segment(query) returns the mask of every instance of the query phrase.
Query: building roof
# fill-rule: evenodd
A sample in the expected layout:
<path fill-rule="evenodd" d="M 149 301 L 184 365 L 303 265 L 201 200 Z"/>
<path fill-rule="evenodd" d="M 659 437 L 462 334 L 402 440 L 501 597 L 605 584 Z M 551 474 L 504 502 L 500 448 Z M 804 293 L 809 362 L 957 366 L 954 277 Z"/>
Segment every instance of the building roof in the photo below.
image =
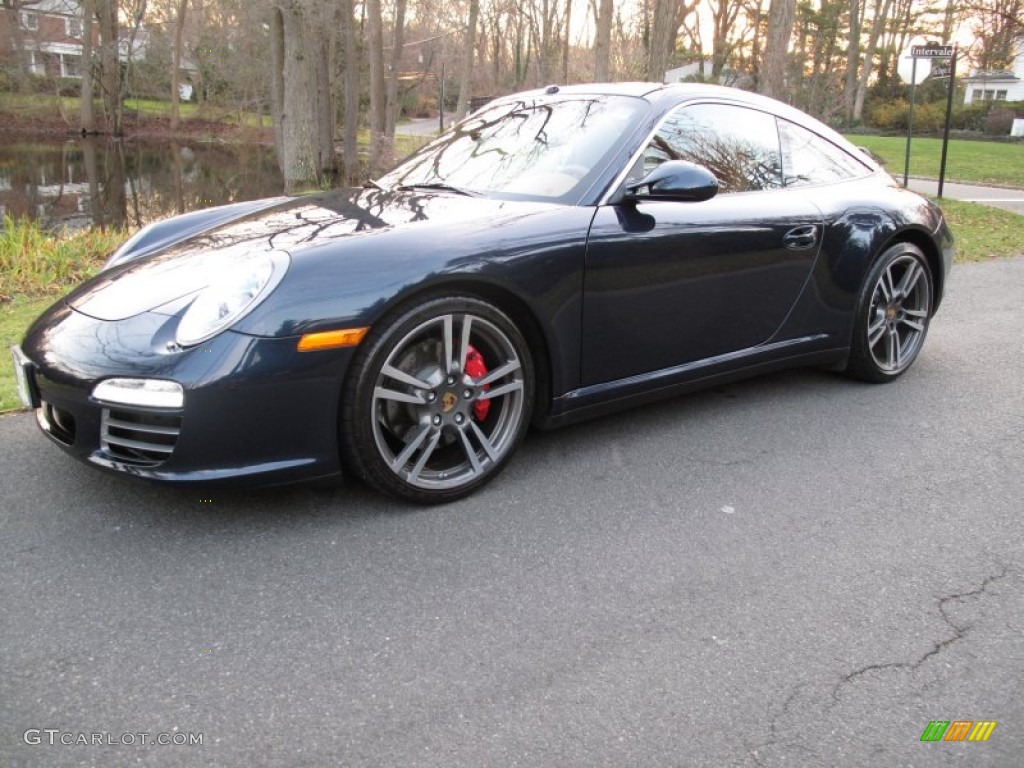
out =
<path fill-rule="evenodd" d="M 1011 72 L 1003 70 L 990 70 L 972 73 L 967 79 L 968 82 L 977 82 L 981 81 L 988 82 L 1019 82 L 1021 78 Z"/>
<path fill-rule="evenodd" d="M 74 16 L 81 16 L 81 4 L 80 0 L 22 0 L 21 11 L 55 15 Z"/>

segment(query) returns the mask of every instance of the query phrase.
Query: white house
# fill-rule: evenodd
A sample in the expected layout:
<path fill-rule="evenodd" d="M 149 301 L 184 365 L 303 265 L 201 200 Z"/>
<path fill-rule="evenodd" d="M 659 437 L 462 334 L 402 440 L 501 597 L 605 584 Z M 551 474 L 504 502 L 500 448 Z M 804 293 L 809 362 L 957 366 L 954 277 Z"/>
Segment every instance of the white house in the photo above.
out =
<path fill-rule="evenodd" d="M 964 101 L 965 104 L 987 101 L 1024 101 L 1024 50 L 1015 59 L 1013 71 L 974 71 L 966 80 L 967 88 Z"/>
<path fill-rule="evenodd" d="M 712 70 L 712 63 L 711 59 L 702 59 L 702 60 L 671 69 L 666 71 L 664 77 L 664 83 L 671 83 L 686 82 L 688 78 L 710 78 Z"/>

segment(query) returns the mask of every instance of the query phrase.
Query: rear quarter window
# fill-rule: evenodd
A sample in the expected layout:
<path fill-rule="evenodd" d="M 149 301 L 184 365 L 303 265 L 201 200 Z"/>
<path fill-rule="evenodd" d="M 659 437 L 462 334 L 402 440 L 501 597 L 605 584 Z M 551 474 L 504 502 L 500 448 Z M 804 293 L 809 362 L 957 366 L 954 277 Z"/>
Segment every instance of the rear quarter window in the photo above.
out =
<path fill-rule="evenodd" d="M 784 183 L 786 187 L 812 186 L 835 183 L 871 175 L 871 168 L 847 152 L 809 130 L 783 119 L 778 119 L 781 146 Z"/>

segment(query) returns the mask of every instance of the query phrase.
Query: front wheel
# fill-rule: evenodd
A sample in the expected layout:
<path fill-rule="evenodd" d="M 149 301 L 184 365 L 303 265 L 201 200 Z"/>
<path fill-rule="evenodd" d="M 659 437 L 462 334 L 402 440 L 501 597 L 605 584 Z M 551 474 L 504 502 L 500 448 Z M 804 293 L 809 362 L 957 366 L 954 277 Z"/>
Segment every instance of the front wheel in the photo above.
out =
<path fill-rule="evenodd" d="M 870 382 L 883 382 L 891 380 L 905 372 L 918 356 L 927 332 L 931 314 L 933 291 L 931 270 L 923 253 L 911 243 L 899 243 L 886 250 L 869 272 L 859 299 L 850 359 L 847 371 L 851 376 Z"/>
<path fill-rule="evenodd" d="M 525 433 L 533 407 L 534 377 L 532 360 L 525 339 L 510 318 L 494 306 L 470 296 L 426 300 L 372 330 L 354 362 L 342 399 L 341 446 L 346 463 L 371 485 L 387 494 L 420 504 L 441 503 L 463 498 L 490 480 L 503 468 Z"/>

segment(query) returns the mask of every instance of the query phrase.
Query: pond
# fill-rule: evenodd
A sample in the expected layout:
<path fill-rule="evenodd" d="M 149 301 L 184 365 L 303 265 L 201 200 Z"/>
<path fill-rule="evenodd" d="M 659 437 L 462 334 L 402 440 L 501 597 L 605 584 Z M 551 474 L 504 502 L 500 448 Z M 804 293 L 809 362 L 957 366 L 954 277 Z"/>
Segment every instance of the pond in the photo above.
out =
<path fill-rule="evenodd" d="M 139 226 L 170 215 L 223 204 L 279 195 L 285 187 L 272 148 L 260 145 L 211 143 L 184 141 L 116 141 L 100 137 L 64 140 L 6 135 L 0 138 L 0 228 L 3 215 L 32 218 L 48 229 L 82 229 L 92 226 Z"/>

